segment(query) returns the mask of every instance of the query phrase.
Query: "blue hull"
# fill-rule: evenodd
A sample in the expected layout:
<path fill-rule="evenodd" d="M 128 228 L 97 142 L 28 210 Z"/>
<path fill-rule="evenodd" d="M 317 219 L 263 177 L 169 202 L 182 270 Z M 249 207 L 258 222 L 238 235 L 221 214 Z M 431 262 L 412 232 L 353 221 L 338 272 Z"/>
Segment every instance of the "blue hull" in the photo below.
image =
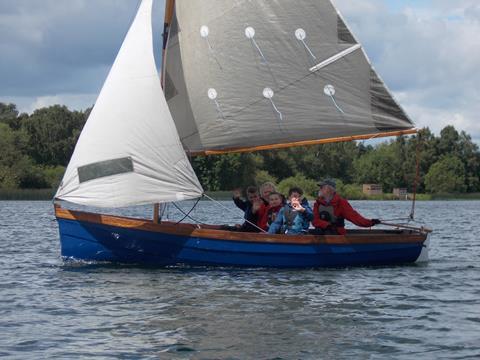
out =
<path fill-rule="evenodd" d="M 398 242 L 351 244 L 321 244 L 263 243 L 248 241 L 239 241 L 212 239 L 202 237 L 179 235 L 148 231 L 140 229 L 63 219 L 58 218 L 62 257 L 90 261 L 103 261 L 163 266 L 180 264 L 208 266 L 299 268 L 375 266 L 413 263 L 418 259 L 423 247 L 423 242 Z"/>

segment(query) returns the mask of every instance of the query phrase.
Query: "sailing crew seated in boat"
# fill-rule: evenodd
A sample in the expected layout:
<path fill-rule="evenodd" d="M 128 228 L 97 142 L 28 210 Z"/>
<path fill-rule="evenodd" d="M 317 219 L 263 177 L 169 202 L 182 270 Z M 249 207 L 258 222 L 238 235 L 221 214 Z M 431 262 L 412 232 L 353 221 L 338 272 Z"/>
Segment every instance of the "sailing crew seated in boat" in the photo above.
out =
<path fill-rule="evenodd" d="M 271 182 L 266 182 L 260 186 L 260 194 L 261 198 L 266 206 L 268 206 L 270 202 L 269 196 L 271 195 L 269 194 L 276 192 L 276 188 L 274 184 Z"/>
<path fill-rule="evenodd" d="M 278 214 L 285 204 L 283 200 L 283 195 L 277 192 L 272 192 L 269 196 L 269 204 L 260 215 L 259 227 L 268 232 L 270 226 L 277 218 Z"/>
<path fill-rule="evenodd" d="M 247 200 L 241 200 L 241 191 L 237 189 L 233 191 L 233 200 L 236 206 L 241 209 L 244 213 L 244 218 L 246 221 L 236 231 L 249 232 L 258 232 L 261 230 L 256 227 L 259 218 L 258 213 L 263 204 L 262 200 L 261 200 L 256 187 L 250 185 L 246 191 Z"/>
<path fill-rule="evenodd" d="M 303 194 L 303 190 L 297 187 L 294 187 L 289 190 L 289 201 L 279 212 L 275 220 L 269 228 L 268 233 L 273 234 L 282 233 L 280 234 L 295 235 L 306 234 L 313 216 L 311 208 L 306 198 L 302 198 Z"/>
<path fill-rule="evenodd" d="M 347 200 L 340 197 L 336 192 L 336 182 L 332 179 L 326 179 L 318 184 L 320 188 L 317 201 L 314 206 L 314 217 L 312 224 L 316 228 L 309 233 L 319 235 L 346 235 L 345 220 L 349 221 L 360 227 L 371 227 L 380 224 L 379 219 L 367 219 L 362 216 L 356 211 L 352 207 Z"/>

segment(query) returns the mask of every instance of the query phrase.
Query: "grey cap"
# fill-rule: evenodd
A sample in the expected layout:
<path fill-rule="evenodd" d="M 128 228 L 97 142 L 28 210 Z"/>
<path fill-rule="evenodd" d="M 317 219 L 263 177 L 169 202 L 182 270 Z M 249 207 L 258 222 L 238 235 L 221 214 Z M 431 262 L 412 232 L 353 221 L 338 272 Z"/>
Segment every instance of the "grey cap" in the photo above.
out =
<path fill-rule="evenodd" d="M 320 187 L 327 185 L 328 185 L 336 189 L 336 183 L 334 179 L 328 178 L 316 184 Z"/>

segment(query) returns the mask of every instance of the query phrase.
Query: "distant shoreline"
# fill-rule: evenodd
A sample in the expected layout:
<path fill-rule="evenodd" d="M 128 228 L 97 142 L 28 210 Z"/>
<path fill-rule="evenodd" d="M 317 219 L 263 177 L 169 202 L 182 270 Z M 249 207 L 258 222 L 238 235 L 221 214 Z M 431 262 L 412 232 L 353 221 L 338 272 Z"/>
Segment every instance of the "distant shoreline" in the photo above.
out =
<path fill-rule="evenodd" d="M 57 189 L 0 189 L 0 201 L 46 201 L 53 200 L 56 190 Z M 461 194 L 417 194 L 417 201 L 434 201 L 449 200 L 453 201 L 457 200 L 480 200 L 480 193 L 465 193 Z M 396 200 L 392 194 L 384 194 L 373 196 L 351 197 L 347 198 L 350 200 L 373 201 L 411 201 L 411 199 L 407 200 Z M 213 198 L 220 200 L 231 200 L 231 191 L 215 191 L 206 193 Z"/>

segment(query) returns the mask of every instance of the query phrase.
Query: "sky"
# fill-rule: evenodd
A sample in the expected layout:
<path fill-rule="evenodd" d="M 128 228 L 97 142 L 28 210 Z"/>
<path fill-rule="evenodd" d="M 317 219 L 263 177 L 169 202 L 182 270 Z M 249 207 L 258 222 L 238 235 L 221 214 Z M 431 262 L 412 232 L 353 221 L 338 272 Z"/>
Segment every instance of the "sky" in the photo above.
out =
<path fill-rule="evenodd" d="M 437 134 L 447 124 L 470 133 L 476 142 L 480 143 L 480 39 L 480 0 L 333 0 L 352 30 L 365 48 L 376 69 L 418 127 L 428 126 Z M 71 109 L 83 110 L 93 104 L 134 16 L 139 0 L 0 0 L 0 102 L 14 102 L 21 111 L 30 113 L 38 108 L 55 104 L 67 105 Z M 157 53 L 160 53 L 160 38 L 163 15 L 164 0 L 155 0 L 154 19 Z"/>

